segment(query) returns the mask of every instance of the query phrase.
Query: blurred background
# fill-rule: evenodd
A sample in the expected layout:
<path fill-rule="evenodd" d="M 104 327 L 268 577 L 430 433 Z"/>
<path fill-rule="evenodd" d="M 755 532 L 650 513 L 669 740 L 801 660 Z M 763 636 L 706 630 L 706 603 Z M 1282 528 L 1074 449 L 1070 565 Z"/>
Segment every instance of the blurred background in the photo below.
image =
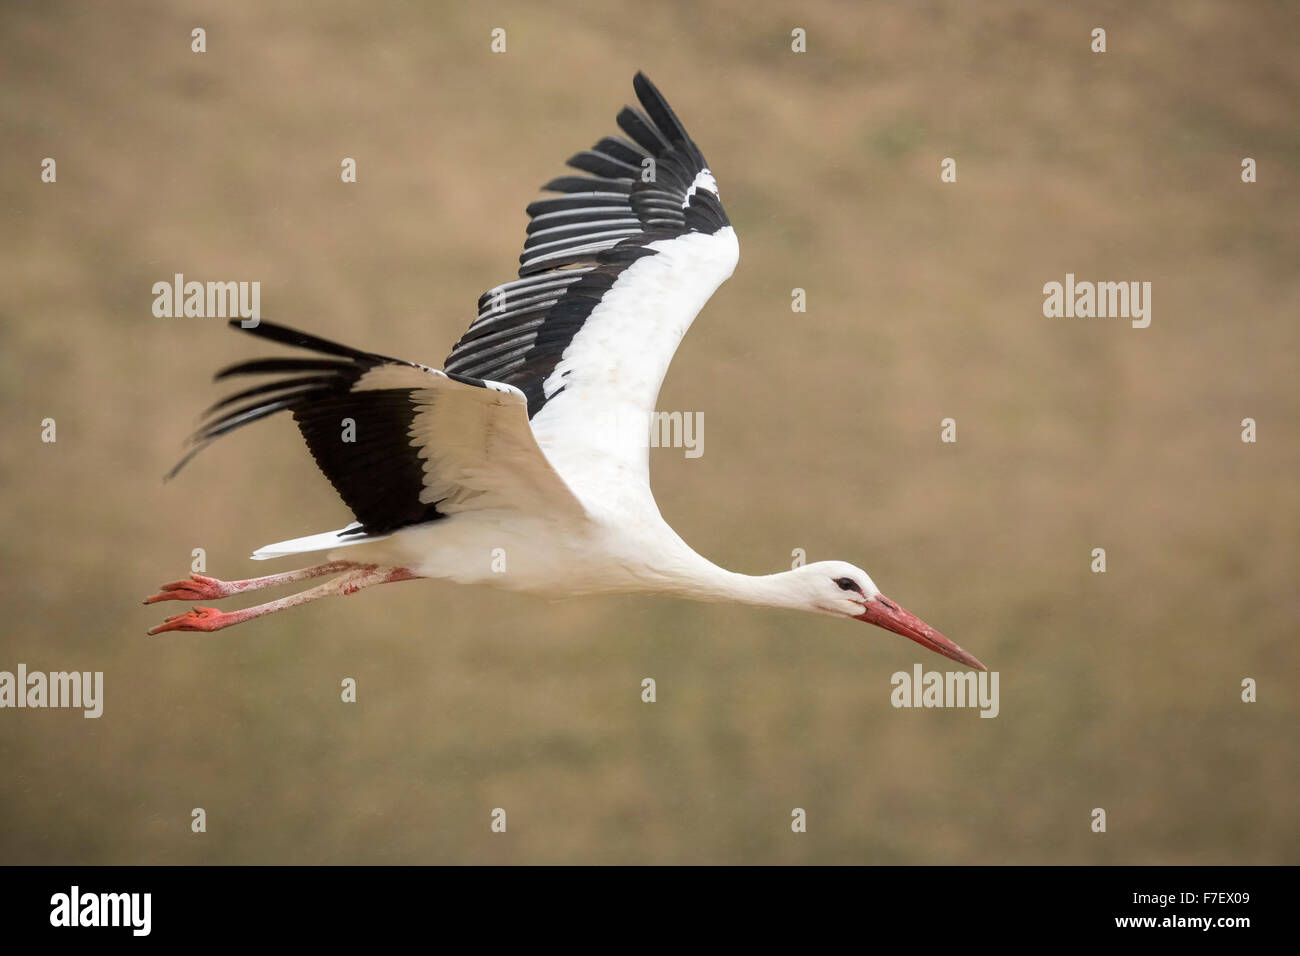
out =
<path fill-rule="evenodd" d="M 11 3 L 0 16 L 0 196 L 7 227 L 0 236 L 1 669 L 104 671 L 104 717 L 62 710 L 0 711 L 0 863 L 1297 863 L 1300 841 L 1295 578 L 1300 567 L 1296 369 L 1300 283 L 1297 9 L 1288 3 L 735 3 Z M 297 565 L 248 562 L 253 548 L 350 521 L 285 416 L 232 435 L 163 485 L 224 364 L 280 350 L 234 336 L 219 319 L 154 319 L 152 283 L 172 278 L 261 281 L 263 317 L 376 351 L 439 365 L 486 289 L 514 276 L 529 203 L 568 156 L 610 133 L 638 68 L 660 85 L 709 159 L 742 245 L 741 265 L 687 335 L 658 406 L 705 413 L 705 455 L 652 451 L 653 481 L 664 515 L 700 553 L 749 574 L 789 568 L 792 550 L 859 563 L 890 594 L 1000 672 L 1001 711 L 892 709 L 890 674 L 949 663 L 883 631 L 797 614 L 629 596 L 554 601 L 428 581 L 322 602 L 213 635 L 144 633 L 181 604 L 139 606 L 159 584 L 188 574 L 193 548 L 206 549 L 208 574 L 233 579 Z M 1065 277 L 1152 282 L 1153 322 L 1044 318 L 1042 285 Z M 791 808 L 807 809 L 808 833 L 790 833 Z M 494 807 L 508 810 L 508 834 L 489 832 Z M 658 680 L 658 703 L 640 702 L 642 678 Z M 957 183 L 939 182 L 942 158 L 957 159 Z M 1258 183 L 1240 182 L 1244 156 L 1258 160 Z M 339 182 L 346 156 L 358 159 L 358 183 Z M 1241 443 L 1242 418 L 1258 421 L 1258 443 Z M 344 677 L 358 681 L 358 703 L 339 701 Z M 1258 703 L 1240 701 L 1244 677 L 1258 680 Z M 57 159 L 57 184 L 39 180 L 45 156 Z M 957 444 L 938 440 L 945 417 L 957 420 Z M 193 807 L 207 810 L 207 833 L 190 832 Z M 207 53 L 190 52 L 192 28 L 206 29 Z M 492 28 L 506 29 L 507 53 L 490 52 Z M 1090 832 L 1095 807 L 1108 811 L 1108 833 Z M 57 420 L 57 443 L 40 442 L 44 417 Z M 807 290 L 807 313 L 791 313 L 793 288 Z M 1106 54 L 1089 50 L 1097 26 L 1108 30 Z M 1107 549 L 1107 573 L 1089 571 L 1096 547 Z M 791 52 L 793 28 L 807 30 L 807 53 Z"/>

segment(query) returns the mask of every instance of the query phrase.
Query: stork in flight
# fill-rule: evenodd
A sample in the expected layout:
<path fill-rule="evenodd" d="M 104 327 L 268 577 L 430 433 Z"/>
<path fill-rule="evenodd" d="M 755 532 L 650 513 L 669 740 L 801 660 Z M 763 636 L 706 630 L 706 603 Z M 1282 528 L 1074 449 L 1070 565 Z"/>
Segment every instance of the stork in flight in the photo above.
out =
<path fill-rule="evenodd" d="M 981 662 L 879 591 L 866 572 L 846 562 L 823 561 L 760 577 L 723 570 L 692 550 L 661 517 L 649 485 L 648 439 L 628 432 L 647 429 L 668 364 L 696 315 L 737 264 L 739 247 L 705 159 L 659 91 L 640 73 L 633 86 L 644 111 L 624 107 L 616 121 L 628 138 L 607 137 L 567 161 L 585 175 L 556 178 L 543 188 L 557 195 L 533 202 L 518 278 L 481 296 L 477 317 L 439 369 L 359 350 L 264 321 L 246 332 L 316 354 L 242 361 L 215 376 L 280 375 L 214 404 L 173 475 L 212 440 L 250 423 L 288 409 L 317 464 L 357 519 L 345 528 L 264 546 L 252 556 L 261 559 L 324 551 L 325 563 L 238 582 L 197 576 L 165 585 L 145 602 L 217 600 L 259 589 L 329 576 L 333 579 L 274 601 L 232 612 L 199 606 L 148 631 L 213 631 L 323 597 L 348 594 L 378 584 L 430 577 L 544 593 L 657 592 L 695 599 L 809 611 L 870 622 L 981 671 Z M 507 572 L 496 572 L 493 557 L 505 554 Z"/>

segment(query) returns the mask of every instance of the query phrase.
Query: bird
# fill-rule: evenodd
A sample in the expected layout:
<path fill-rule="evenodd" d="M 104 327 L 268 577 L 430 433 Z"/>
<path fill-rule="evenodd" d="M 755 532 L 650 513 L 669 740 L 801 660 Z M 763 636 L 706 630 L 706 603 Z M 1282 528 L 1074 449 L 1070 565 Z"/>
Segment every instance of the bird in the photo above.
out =
<path fill-rule="evenodd" d="M 347 527 L 263 546 L 251 556 L 259 560 L 324 552 L 322 564 L 250 579 L 226 581 L 198 574 L 167 584 L 144 601 L 213 601 L 267 588 L 327 578 L 326 582 L 239 611 L 197 606 L 148 630 L 211 632 L 326 597 L 348 595 L 378 585 L 425 578 L 490 585 L 551 596 L 635 592 L 808 612 L 868 622 L 969 667 L 985 671 L 979 660 L 881 592 L 865 571 L 844 561 L 819 561 L 760 576 L 725 570 L 694 551 L 661 516 L 649 482 L 648 426 L 669 362 L 698 313 L 738 264 L 739 244 L 708 163 L 665 98 L 640 71 L 632 82 L 640 108 L 625 106 L 615 117 L 622 136 L 606 136 L 566 162 L 577 174 L 552 179 L 525 211 L 530 219 L 517 277 L 482 294 L 476 316 L 439 368 L 361 350 L 268 321 L 230 320 L 232 329 L 311 354 L 250 359 L 218 371 L 216 381 L 251 375 L 263 380 L 212 405 L 169 478 L 216 439 L 280 412 L 289 411 L 316 464 L 355 518 Z"/>

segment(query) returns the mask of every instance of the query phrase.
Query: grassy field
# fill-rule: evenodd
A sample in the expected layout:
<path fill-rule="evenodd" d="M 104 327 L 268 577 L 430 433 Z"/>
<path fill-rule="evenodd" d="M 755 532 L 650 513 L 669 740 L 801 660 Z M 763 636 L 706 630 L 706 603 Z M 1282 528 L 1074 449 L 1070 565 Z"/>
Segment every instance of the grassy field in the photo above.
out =
<path fill-rule="evenodd" d="M 63 710 L 0 710 L 0 863 L 1300 863 L 1298 670 L 1300 237 L 1297 10 L 1287 3 L 736 3 L 646 4 L 24 3 L 0 12 L 0 199 L 7 227 L 0 238 L 1 669 L 104 671 L 104 717 Z M 514 275 L 529 202 L 567 156 L 611 132 L 638 68 L 661 86 L 708 157 L 742 244 L 741 264 L 686 337 L 658 406 L 705 413 L 705 455 L 653 451 L 653 480 L 664 515 L 699 552 L 750 574 L 788 568 L 793 549 L 865 566 L 879 586 L 1000 672 L 1001 714 L 891 708 L 891 673 L 947 663 L 883 631 L 795 614 L 631 596 L 549 601 L 425 581 L 317 604 L 217 634 L 144 636 L 175 605 L 139 606 L 156 585 L 187 573 L 194 547 L 221 578 L 266 573 L 252 549 L 349 520 L 287 419 L 241 431 L 162 484 L 200 410 L 217 398 L 212 371 L 265 350 L 208 319 L 154 319 L 151 284 L 172 277 L 260 280 L 263 316 L 362 347 L 437 365 L 471 318 L 476 295 Z M 1044 317 L 1042 286 L 1065 277 L 1152 282 L 1152 323 Z M 358 159 L 358 183 L 339 182 L 343 156 Z M 808 833 L 790 833 L 791 808 L 808 810 Z M 508 834 L 489 832 L 494 807 L 508 810 Z M 507 29 L 507 53 L 489 51 L 491 28 Z M 940 183 L 942 158 L 957 159 L 957 183 Z M 1244 156 L 1258 160 L 1258 183 L 1241 183 Z M 658 680 L 658 703 L 639 700 L 645 676 Z M 344 677 L 358 681 L 358 703 L 338 699 Z M 40 182 L 42 158 L 57 159 L 57 183 Z M 1096 26 L 1109 31 L 1106 54 L 1088 49 Z M 207 29 L 207 53 L 190 52 L 193 27 Z M 1242 418 L 1258 421 L 1258 442 L 1240 441 Z M 207 810 L 207 833 L 190 832 L 193 807 Z M 1243 678 L 1258 680 L 1258 702 L 1240 701 Z M 792 28 L 807 30 L 807 53 L 790 51 Z M 791 313 L 793 288 L 807 290 L 807 313 Z M 957 420 L 958 442 L 938 440 L 946 417 Z M 1095 807 L 1108 811 L 1107 833 L 1089 829 Z M 1089 571 L 1096 547 L 1106 548 L 1108 572 Z M 45 417 L 57 420 L 57 443 L 40 441 Z"/>

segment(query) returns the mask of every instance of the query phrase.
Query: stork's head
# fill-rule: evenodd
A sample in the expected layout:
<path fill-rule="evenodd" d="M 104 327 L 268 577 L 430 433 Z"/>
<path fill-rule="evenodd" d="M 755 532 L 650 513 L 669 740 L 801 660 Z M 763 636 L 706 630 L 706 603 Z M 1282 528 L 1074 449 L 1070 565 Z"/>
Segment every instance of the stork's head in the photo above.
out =
<path fill-rule="evenodd" d="M 894 601 L 882 595 L 866 572 L 848 563 L 836 561 L 824 561 L 803 566 L 787 573 L 797 587 L 806 609 L 867 622 L 906 637 L 939 654 L 980 670 L 987 670 L 977 659 Z"/>

